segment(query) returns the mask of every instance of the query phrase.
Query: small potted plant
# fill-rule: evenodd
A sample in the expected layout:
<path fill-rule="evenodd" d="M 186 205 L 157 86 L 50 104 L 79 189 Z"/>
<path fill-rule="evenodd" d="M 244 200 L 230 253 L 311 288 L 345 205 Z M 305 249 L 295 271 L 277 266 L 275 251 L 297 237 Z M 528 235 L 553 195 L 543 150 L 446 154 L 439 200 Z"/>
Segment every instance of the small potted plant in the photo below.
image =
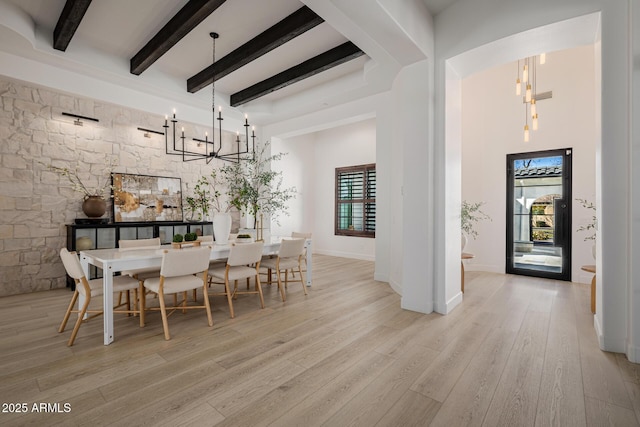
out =
<path fill-rule="evenodd" d="M 478 235 L 478 233 L 475 229 L 476 223 L 484 219 L 492 220 L 489 216 L 480 209 L 486 202 L 482 202 L 472 203 L 467 201 L 463 201 L 461 207 L 461 219 L 462 241 L 461 249 L 464 249 L 469 235 L 475 239 Z"/>
<path fill-rule="evenodd" d="M 236 238 L 236 242 L 239 243 L 252 243 L 253 241 L 253 237 L 249 234 L 238 234 L 238 236 Z"/>

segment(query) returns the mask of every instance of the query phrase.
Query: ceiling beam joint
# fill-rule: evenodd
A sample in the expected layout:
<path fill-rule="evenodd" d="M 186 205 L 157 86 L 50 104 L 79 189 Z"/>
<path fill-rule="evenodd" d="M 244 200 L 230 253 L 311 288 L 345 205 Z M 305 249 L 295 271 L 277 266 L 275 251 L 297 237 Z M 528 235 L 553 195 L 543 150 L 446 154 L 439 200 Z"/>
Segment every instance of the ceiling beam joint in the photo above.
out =
<path fill-rule="evenodd" d="M 53 37 L 53 46 L 55 50 L 66 51 L 69 44 L 78 27 L 91 3 L 91 0 L 67 0 L 54 30 Z"/>
<path fill-rule="evenodd" d="M 365 53 L 351 42 L 346 42 L 338 46 L 273 76 L 231 95 L 230 100 L 230 105 L 234 107 L 238 106 L 300 81 L 361 56 Z"/>
<path fill-rule="evenodd" d="M 189 93 L 194 93 L 213 83 L 214 77 L 218 80 L 263 55 L 322 23 L 325 21 L 308 7 L 304 6 L 241 46 L 187 80 L 187 89 Z"/>
<path fill-rule="evenodd" d="M 139 75 L 144 71 L 174 46 L 185 36 L 219 7 L 227 0 L 190 0 L 144 47 L 131 58 L 130 63 L 130 72 L 135 75 Z"/>

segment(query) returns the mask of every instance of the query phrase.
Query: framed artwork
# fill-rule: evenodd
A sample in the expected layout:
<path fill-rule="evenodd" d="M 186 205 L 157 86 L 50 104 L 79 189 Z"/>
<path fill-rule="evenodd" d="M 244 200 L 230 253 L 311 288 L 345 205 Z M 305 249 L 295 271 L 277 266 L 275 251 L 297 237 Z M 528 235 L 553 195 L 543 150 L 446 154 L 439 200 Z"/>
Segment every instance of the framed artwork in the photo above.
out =
<path fill-rule="evenodd" d="M 145 222 L 168 221 L 183 221 L 181 179 L 177 178 L 119 173 L 112 173 L 113 215 L 114 222 Z"/>

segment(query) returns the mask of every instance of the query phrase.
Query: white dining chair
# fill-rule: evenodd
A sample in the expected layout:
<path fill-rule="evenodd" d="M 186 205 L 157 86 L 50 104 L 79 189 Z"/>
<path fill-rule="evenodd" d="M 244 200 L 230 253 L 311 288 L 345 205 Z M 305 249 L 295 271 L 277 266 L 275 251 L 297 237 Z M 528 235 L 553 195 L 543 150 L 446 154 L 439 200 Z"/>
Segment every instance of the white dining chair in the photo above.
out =
<path fill-rule="evenodd" d="M 286 291 L 289 281 L 289 270 L 298 272 L 300 276 L 298 280 L 292 279 L 291 282 L 301 282 L 305 295 L 308 295 L 304 281 L 301 266 L 304 250 L 305 239 L 282 239 L 276 258 L 262 258 L 261 267 L 267 269 L 269 281 L 271 283 L 272 271 L 275 270 L 279 290 L 281 294 L 282 302 L 286 301 Z M 281 277 L 283 272 L 285 276 L 284 287 Z"/>
<path fill-rule="evenodd" d="M 232 299 L 241 294 L 258 294 L 260 300 L 261 308 L 264 308 L 264 298 L 260 281 L 259 274 L 260 263 L 264 244 L 263 242 L 236 244 L 231 246 L 228 258 L 225 266 L 209 269 L 210 283 L 217 283 L 212 280 L 217 279 L 223 280 L 224 292 L 218 293 L 214 293 L 211 295 L 223 295 L 227 297 L 231 319 L 235 317 Z M 255 278 L 255 290 L 240 291 L 238 288 L 238 280 L 243 279 L 249 280 L 252 276 Z M 234 281 L 234 288 L 232 293 L 230 286 L 230 281 Z"/>
<path fill-rule="evenodd" d="M 69 305 L 58 331 L 60 333 L 64 332 L 71 313 L 78 313 L 78 317 L 67 345 L 72 346 L 74 342 L 81 324 L 85 321 L 85 314 L 92 313 L 86 320 L 88 320 L 101 314 L 103 314 L 103 310 L 88 310 L 89 306 L 93 297 L 95 297 L 103 295 L 103 278 L 88 280 L 85 275 L 79 260 L 75 252 L 69 252 L 66 248 L 62 248 L 60 252 L 60 256 L 67 273 L 75 282 L 75 290 L 73 294 Z M 144 295 L 139 281 L 127 275 L 113 276 L 113 292 L 127 292 L 131 290 L 139 290 L 140 295 Z M 140 314 L 140 326 L 144 327 L 144 302 L 139 303 L 137 310 L 132 310 L 129 299 L 127 302 L 127 310 L 114 310 L 114 313 L 136 314 Z M 81 309 L 74 309 L 79 296 L 83 296 L 83 303 Z M 122 304 L 118 304 L 115 308 L 122 306 Z"/>
<path fill-rule="evenodd" d="M 165 339 L 170 340 L 167 309 L 172 313 L 177 310 L 182 310 L 184 314 L 187 309 L 204 309 L 207 315 L 209 327 L 213 325 L 208 294 L 208 272 L 210 253 L 210 248 L 203 248 L 198 247 L 193 248 L 164 251 L 159 277 L 148 278 L 144 282 L 144 287 L 158 295 Z M 198 289 L 202 287 L 204 298 L 204 305 L 187 305 L 187 291 Z M 165 294 L 182 294 L 182 300 L 178 302 L 174 300 L 174 306 L 166 307 Z"/>
<path fill-rule="evenodd" d="M 118 241 L 118 247 L 120 251 L 125 251 L 147 249 L 160 249 L 161 245 L 161 239 L 159 238 L 139 239 L 122 239 Z M 141 289 L 145 279 L 159 276 L 159 268 L 153 267 L 148 268 L 144 268 L 122 271 L 121 274 L 128 275 L 140 281 Z M 118 300 L 118 304 L 121 304 L 122 293 L 120 293 Z"/>

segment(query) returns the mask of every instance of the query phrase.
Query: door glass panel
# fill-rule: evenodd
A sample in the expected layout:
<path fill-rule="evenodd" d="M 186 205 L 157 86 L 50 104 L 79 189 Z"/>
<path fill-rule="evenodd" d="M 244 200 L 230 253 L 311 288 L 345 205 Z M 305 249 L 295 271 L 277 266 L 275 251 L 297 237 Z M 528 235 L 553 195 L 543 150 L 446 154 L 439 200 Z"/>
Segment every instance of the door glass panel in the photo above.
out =
<path fill-rule="evenodd" d="M 508 272 L 534 275 L 538 272 L 547 277 L 557 274 L 562 275 L 566 273 L 563 269 L 567 264 L 564 259 L 564 242 L 571 239 L 564 235 L 567 228 L 560 223 L 566 216 L 561 211 L 566 207 L 563 169 L 564 163 L 564 155 L 552 155 L 547 157 L 515 158 L 509 164 L 512 193 L 512 237 L 510 263 Z"/>

